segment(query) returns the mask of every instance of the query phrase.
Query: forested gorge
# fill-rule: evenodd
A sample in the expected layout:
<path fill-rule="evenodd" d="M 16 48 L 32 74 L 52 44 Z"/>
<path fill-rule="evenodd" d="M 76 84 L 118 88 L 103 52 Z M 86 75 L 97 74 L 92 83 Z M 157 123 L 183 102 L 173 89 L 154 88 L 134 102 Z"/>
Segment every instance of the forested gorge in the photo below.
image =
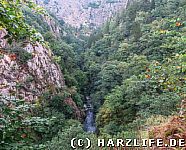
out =
<path fill-rule="evenodd" d="M 17 149 L 21 150 L 36 149 L 53 149 L 60 150 L 71 149 L 70 140 L 73 138 L 90 138 L 92 141 L 92 150 L 98 150 L 96 143 L 97 138 L 103 138 L 107 139 L 112 138 L 161 138 L 166 141 L 170 138 L 186 138 L 186 115 L 185 110 L 186 100 L 186 0 L 134 0 L 130 1 L 127 7 L 106 22 L 103 26 L 98 28 L 89 36 L 85 36 L 83 29 L 76 29 L 67 24 L 62 20 L 58 20 L 54 14 L 50 14 L 42 8 L 29 1 L 21 0 L 0 0 L 0 30 L 6 30 L 7 34 L 5 38 L 9 44 L 8 47 L 0 49 L 0 59 L 3 59 L 4 55 L 8 53 L 12 61 L 17 60 L 21 66 L 25 67 L 26 62 L 36 56 L 25 51 L 21 48 L 27 43 L 34 44 L 39 43 L 48 49 L 51 57 L 51 62 L 58 65 L 63 75 L 65 85 L 59 88 L 51 84 L 47 85 L 47 89 L 35 100 L 30 102 L 25 100 L 19 96 L 15 98 L 15 93 L 11 93 L 12 96 L 5 97 L 0 92 L 0 138 L 1 140 L 0 149 Z M 84 131 L 83 123 L 85 119 L 86 112 L 83 106 L 86 102 L 86 96 L 90 96 L 94 107 L 95 118 L 97 129 L 96 133 L 89 133 Z M 1 82 L 0 89 L 3 89 L 5 85 Z M 35 79 L 29 78 L 28 83 Z M 22 85 L 15 85 L 18 88 Z"/>

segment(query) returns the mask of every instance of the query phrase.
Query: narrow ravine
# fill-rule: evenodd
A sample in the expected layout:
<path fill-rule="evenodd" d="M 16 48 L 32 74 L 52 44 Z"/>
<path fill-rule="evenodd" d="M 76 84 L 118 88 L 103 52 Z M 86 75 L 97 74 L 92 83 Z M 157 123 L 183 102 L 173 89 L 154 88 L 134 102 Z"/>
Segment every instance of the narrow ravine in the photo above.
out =
<path fill-rule="evenodd" d="M 94 114 L 92 103 L 91 99 L 89 99 L 91 98 L 87 96 L 86 99 L 85 109 L 86 111 L 86 118 L 84 123 L 84 127 L 85 131 L 91 133 L 95 133 L 96 131 L 95 119 Z"/>

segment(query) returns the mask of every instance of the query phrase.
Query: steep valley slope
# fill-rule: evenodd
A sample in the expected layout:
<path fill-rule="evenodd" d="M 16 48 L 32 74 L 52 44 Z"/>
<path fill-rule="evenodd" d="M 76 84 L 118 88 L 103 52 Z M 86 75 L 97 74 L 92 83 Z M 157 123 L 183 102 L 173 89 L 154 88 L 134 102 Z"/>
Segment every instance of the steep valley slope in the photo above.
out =
<path fill-rule="evenodd" d="M 60 19 L 62 19 L 67 23 L 75 27 L 87 26 L 90 27 L 94 28 L 103 24 L 110 17 L 114 16 L 118 11 L 127 6 L 128 0 L 36 0 L 37 3 L 42 5 L 52 12 L 53 13 Z"/>

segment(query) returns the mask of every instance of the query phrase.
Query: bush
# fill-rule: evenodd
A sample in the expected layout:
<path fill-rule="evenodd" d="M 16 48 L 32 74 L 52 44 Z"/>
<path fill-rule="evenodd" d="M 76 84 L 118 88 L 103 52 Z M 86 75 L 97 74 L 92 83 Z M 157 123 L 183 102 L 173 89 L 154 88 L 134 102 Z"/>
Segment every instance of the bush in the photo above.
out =
<path fill-rule="evenodd" d="M 19 149 L 23 148 L 23 150 L 25 146 L 29 146 L 38 145 L 38 140 L 42 138 L 41 134 L 43 133 L 44 134 L 47 129 L 47 128 L 53 120 L 53 119 L 37 117 L 38 116 L 32 116 L 32 110 L 35 106 L 25 102 L 25 100 L 14 99 L 16 98 L 11 99 L 7 97 L 0 97 L 0 111 L 2 112 L 0 115 L 0 125 L 1 123 L 0 130 L 0 139 L 1 143 L 0 145 L 0 149 Z"/>
<path fill-rule="evenodd" d="M 24 65 L 25 64 L 31 59 L 32 59 L 32 54 L 23 49 L 21 46 L 17 46 L 15 47 L 14 47 L 9 50 L 11 54 L 10 55 L 11 57 L 12 53 L 15 57 L 15 58 L 20 65 Z"/>

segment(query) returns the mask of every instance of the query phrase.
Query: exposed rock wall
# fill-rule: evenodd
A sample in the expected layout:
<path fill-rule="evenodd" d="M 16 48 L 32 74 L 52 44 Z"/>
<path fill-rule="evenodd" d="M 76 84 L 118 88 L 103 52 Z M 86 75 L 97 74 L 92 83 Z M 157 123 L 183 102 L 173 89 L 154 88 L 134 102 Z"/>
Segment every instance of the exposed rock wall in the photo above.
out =
<path fill-rule="evenodd" d="M 82 120 L 82 116 L 85 116 L 84 112 L 82 111 L 84 110 L 80 110 L 77 106 L 75 102 L 74 102 L 72 98 L 66 98 L 68 99 L 64 100 L 64 103 L 68 105 L 73 109 L 75 113 L 74 112 L 74 117 L 78 118 L 76 119 Z"/>
<path fill-rule="evenodd" d="M 6 35 L 6 30 L 1 30 L 0 33 L 0 88 L 0 94 L 8 96 L 9 95 L 14 95 L 17 97 L 21 97 L 29 101 L 36 99 L 46 90 L 53 87 L 61 88 L 65 85 L 63 76 L 60 70 L 58 65 L 52 60 L 51 52 L 40 44 L 36 42 L 36 45 L 32 45 L 28 43 L 26 45 L 23 49 L 32 55 L 32 59 L 29 59 L 27 63 L 23 64 L 19 64 L 17 60 L 16 55 L 14 54 L 6 53 L 8 52 L 2 49 L 5 48 L 7 44 L 6 40 L 2 38 Z"/>
<path fill-rule="evenodd" d="M 47 23 L 49 27 L 51 32 L 54 32 L 52 33 L 56 36 L 60 36 L 60 33 L 62 29 L 59 27 L 53 19 L 52 17 L 47 16 L 43 16 L 44 20 L 44 22 L 46 22 Z"/>
<path fill-rule="evenodd" d="M 122 9 L 126 7 L 129 0 L 35 0 L 38 4 L 42 5 L 55 14 L 57 17 L 62 19 L 67 23 L 71 25 L 76 27 L 80 27 L 82 25 L 88 25 L 86 26 L 93 25 L 98 26 L 102 24 L 110 17 Z"/>

